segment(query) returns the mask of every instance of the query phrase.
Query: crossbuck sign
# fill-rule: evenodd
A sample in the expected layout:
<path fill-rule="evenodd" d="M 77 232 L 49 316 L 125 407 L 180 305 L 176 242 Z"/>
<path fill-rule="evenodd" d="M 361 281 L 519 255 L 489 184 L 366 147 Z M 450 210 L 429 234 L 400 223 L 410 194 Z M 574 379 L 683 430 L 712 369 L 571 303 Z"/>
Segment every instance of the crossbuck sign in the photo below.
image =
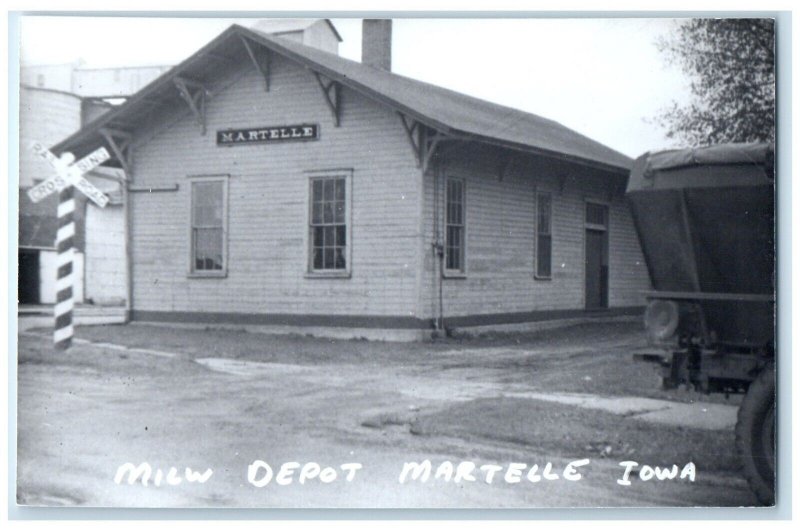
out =
<path fill-rule="evenodd" d="M 105 147 L 100 148 L 79 161 L 73 164 L 74 156 L 69 153 L 63 154 L 61 159 L 57 158 L 38 142 L 31 145 L 34 153 L 47 161 L 57 173 L 52 177 L 28 190 L 28 196 L 35 204 L 55 192 L 60 192 L 70 186 L 74 186 L 81 190 L 86 196 L 102 208 L 108 203 L 108 197 L 82 176 L 101 164 L 111 158 Z"/>
<path fill-rule="evenodd" d="M 41 144 L 37 142 L 31 146 L 34 153 L 47 161 L 56 172 L 52 177 L 28 190 L 28 195 L 32 202 L 36 203 L 54 193 L 59 192 L 58 217 L 58 230 L 56 240 L 57 254 L 57 268 L 54 338 L 55 347 L 60 350 L 65 350 L 71 345 L 73 334 L 72 314 L 74 306 L 74 281 L 73 268 L 75 227 L 74 218 L 75 202 L 73 196 L 73 187 L 77 188 L 101 208 L 107 205 L 109 198 L 88 181 L 83 175 L 111 158 L 104 146 L 74 164 L 74 156 L 70 153 L 64 153 L 59 159 Z"/>

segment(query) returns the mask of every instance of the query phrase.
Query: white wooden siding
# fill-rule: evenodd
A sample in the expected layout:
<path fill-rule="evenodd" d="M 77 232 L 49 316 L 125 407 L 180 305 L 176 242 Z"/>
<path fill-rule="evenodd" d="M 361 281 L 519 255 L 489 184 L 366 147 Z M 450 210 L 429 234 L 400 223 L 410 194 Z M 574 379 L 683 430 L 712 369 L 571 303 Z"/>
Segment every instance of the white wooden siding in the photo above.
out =
<path fill-rule="evenodd" d="M 207 131 L 204 137 L 191 116 L 183 108 L 166 115 L 153 130 L 138 132 L 134 155 L 134 176 L 136 187 L 180 185 L 177 192 L 132 193 L 133 231 L 134 310 L 175 311 L 363 315 L 414 315 L 417 303 L 417 252 L 415 244 L 419 239 L 418 194 L 419 171 L 397 114 L 346 89 L 342 93 L 341 127 L 336 128 L 312 72 L 274 56 L 269 93 L 264 90 L 264 80 L 248 62 L 231 84 L 208 101 Z M 303 242 L 306 226 L 308 171 L 334 168 L 353 168 L 352 278 L 346 279 L 306 279 L 308 256 Z M 229 174 L 228 267 L 226 279 L 187 278 L 188 264 L 189 183 L 186 175 Z M 320 123 L 320 141 L 217 148 L 215 132 L 220 129 L 307 123 Z"/>
<path fill-rule="evenodd" d="M 459 150 L 445 158 L 439 186 L 443 186 L 444 177 L 458 177 L 466 179 L 466 279 L 444 279 L 443 292 L 445 317 L 471 315 L 558 310 L 582 310 L 585 305 L 584 291 L 585 201 L 593 199 L 609 204 L 609 304 L 611 308 L 643 305 L 641 292 L 649 287 L 649 279 L 629 210 L 619 187 L 612 192 L 600 173 L 565 164 L 549 164 L 543 159 L 519 156 L 507 169 L 501 182 L 498 177 L 497 165 L 489 162 L 490 150 L 473 148 Z M 535 194 L 537 190 L 552 193 L 552 279 L 535 279 Z M 438 267 L 432 253 L 428 252 L 424 261 L 423 292 L 428 296 L 419 304 L 424 316 L 438 317 Z M 430 172 L 425 178 L 426 203 L 424 209 L 430 242 L 434 239 L 434 177 Z M 440 206 L 444 204 L 444 188 L 439 193 Z M 560 176 L 564 176 L 563 191 Z"/>
<path fill-rule="evenodd" d="M 438 316 L 438 266 L 434 253 L 434 191 L 432 174 L 421 176 L 397 114 L 345 88 L 341 96 L 341 127 L 336 128 L 312 72 L 274 56 L 269 93 L 265 91 L 263 79 L 248 62 L 239 73 L 226 79 L 208 102 L 207 133 L 203 136 L 187 109 L 177 107 L 162 114 L 153 129 L 138 132 L 134 150 L 134 177 L 137 188 L 180 186 L 177 192 L 132 193 L 133 237 L 134 309 L 139 311 L 412 316 L 429 319 Z M 470 147 L 448 157 L 442 177 L 458 177 L 466 180 L 466 278 L 444 280 L 445 315 L 471 315 L 556 310 L 584 309 L 584 207 L 586 199 L 599 199 L 610 204 L 610 306 L 619 307 L 640 305 L 649 281 L 628 208 L 619 189 L 611 195 L 600 173 L 564 164 L 557 167 L 538 157 L 517 157 L 500 182 L 487 150 Z M 307 278 L 307 172 L 352 168 L 352 277 L 343 279 Z M 189 175 L 229 174 L 228 267 L 226 278 L 188 278 Z M 220 129 L 310 123 L 320 124 L 320 141 L 226 147 L 216 147 L 215 132 Z M 552 280 L 534 279 L 535 190 L 552 192 Z M 444 187 L 439 192 L 440 229 L 443 237 Z M 560 175 L 567 176 L 562 190 Z"/>

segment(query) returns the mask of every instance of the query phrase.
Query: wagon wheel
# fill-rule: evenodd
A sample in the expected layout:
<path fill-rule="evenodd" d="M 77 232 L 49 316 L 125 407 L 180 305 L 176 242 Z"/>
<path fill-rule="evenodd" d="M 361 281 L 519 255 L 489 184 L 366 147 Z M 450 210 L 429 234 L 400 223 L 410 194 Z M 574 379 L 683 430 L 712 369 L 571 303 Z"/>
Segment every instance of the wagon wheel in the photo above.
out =
<path fill-rule="evenodd" d="M 743 473 L 753 491 L 760 502 L 769 506 L 774 505 L 775 495 L 775 378 L 774 363 L 770 362 L 751 384 L 739 410 L 736 428 L 736 443 L 743 469 Z"/>

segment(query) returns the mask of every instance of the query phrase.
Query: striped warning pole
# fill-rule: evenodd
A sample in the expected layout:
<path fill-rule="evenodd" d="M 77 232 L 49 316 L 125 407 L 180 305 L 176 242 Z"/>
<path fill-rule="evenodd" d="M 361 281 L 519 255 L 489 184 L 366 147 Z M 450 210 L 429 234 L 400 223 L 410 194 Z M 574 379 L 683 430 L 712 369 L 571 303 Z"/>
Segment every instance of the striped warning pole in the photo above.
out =
<path fill-rule="evenodd" d="M 66 350 L 71 346 L 73 334 L 72 316 L 74 304 L 73 281 L 73 268 L 75 228 L 74 216 L 75 204 L 73 186 L 68 186 L 59 192 L 58 217 L 58 229 L 56 241 L 57 251 L 57 268 L 55 316 L 54 340 L 55 348 L 59 350 Z"/>
<path fill-rule="evenodd" d="M 59 200 L 57 213 L 58 229 L 56 238 L 57 256 L 57 266 L 54 338 L 55 349 L 66 350 L 71 346 L 73 334 L 74 283 L 75 277 L 73 270 L 75 231 L 74 213 L 75 209 L 74 188 L 76 187 L 91 200 L 103 209 L 109 201 L 108 197 L 81 176 L 109 159 L 110 155 L 105 147 L 101 147 L 77 162 L 71 153 L 64 153 L 58 159 L 40 143 L 34 142 L 31 147 L 35 154 L 47 161 L 56 172 L 54 176 L 28 190 L 27 195 L 33 203 L 37 203 L 58 190 Z"/>

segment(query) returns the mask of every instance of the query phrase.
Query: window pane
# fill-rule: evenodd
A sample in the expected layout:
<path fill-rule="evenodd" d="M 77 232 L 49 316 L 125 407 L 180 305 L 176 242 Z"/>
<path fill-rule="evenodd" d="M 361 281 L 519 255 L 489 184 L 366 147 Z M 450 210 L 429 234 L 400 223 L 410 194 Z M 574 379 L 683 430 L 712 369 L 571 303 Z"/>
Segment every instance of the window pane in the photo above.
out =
<path fill-rule="evenodd" d="M 448 180 L 447 198 L 448 202 L 454 203 L 462 201 L 462 182 L 454 179 L 449 181 Z"/>
<path fill-rule="evenodd" d="M 324 202 L 326 203 L 322 203 L 323 210 L 323 214 L 322 223 L 333 223 L 334 219 L 333 208 L 332 203 L 328 202 Z"/>
<path fill-rule="evenodd" d="M 343 247 L 336 247 L 336 260 L 335 269 L 346 269 L 345 248 Z"/>
<path fill-rule="evenodd" d="M 223 208 L 223 182 L 219 181 L 213 182 L 197 182 L 192 184 L 193 218 L 193 222 L 195 226 L 208 227 L 222 226 Z"/>
<path fill-rule="evenodd" d="M 451 246 L 449 249 L 449 253 L 447 263 L 448 261 L 448 269 L 456 270 L 460 270 L 460 257 L 459 248 L 455 246 Z"/>
<path fill-rule="evenodd" d="M 222 229 L 194 229 L 195 270 L 222 270 L 223 264 L 223 245 L 222 238 L 223 234 Z"/>
<path fill-rule="evenodd" d="M 551 236 L 547 235 L 539 235 L 537 242 L 537 276 L 547 277 L 551 276 L 551 259 L 552 243 Z"/>
<path fill-rule="evenodd" d="M 462 238 L 463 236 L 463 228 L 455 226 L 451 226 L 447 228 L 447 268 L 459 270 L 461 269 L 461 258 L 463 246 Z"/>
<path fill-rule="evenodd" d="M 338 201 L 345 201 L 345 180 L 340 178 L 335 180 L 335 199 Z"/>
<path fill-rule="evenodd" d="M 335 244 L 338 246 L 346 246 L 346 225 L 337 225 L 336 228 L 336 240 Z"/>
<path fill-rule="evenodd" d="M 551 196 L 543 194 L 538 196 L 538 217 L 537 230 L 539 234 L 551 234 Z"/>
<path fill-rule="evenodd" d="M 330 201 L 334 200 L 334 179 L 326 179 L 324 182 L 324 195 L 323 197 L 325 201 Z"/>
<path fill-rule="evenodd" d="M 324 269 L 333 269 L 334 265 L 334 248 L 330 247 L 326 247 L 324 250 Z"/>
<path fill-rule="evenodd" d="M 313 180 L 313 184 L 312 201 L 317 202 L 322 201 L 323 197 L 322 189 L 323 185 L 323 180 Z"/>
<path fill-rule="evenodd" d="M 344 201 L 337 201 L 335 204 L 335 218 L 334 222 L 339 223 L 345 223 L 345 205 Z"/>
<path fill-rule="evenodd" d="M 461 225 L 461 218 L 460 205 L 454 202 L 449 205 L 448 212 L 449 214 L 448 219 L 448 223 L 452 224 L 456 224 Z"/>
<path fill-rule="evenodd" d="M 313 227 L 313 245 L 316 247 L 323 247 L 324 243 L 323 227 Z"/>
<path fill-rule="evenodd" d="M 604 205 L 590 203 L 586 203 L 586 223 L 590 224 L 606 226 L 607 222 L 607 207 Z"/>
<path fill-rule="evenodd" d="M 313 250 L 314 255 L 313 256 L 313 269 L 323 269 L 323 255 L 322 248 L 315 247 Z"/>
<path fill-rule="evenodd" d="M 335 246 L 335 235 L 334 237 L 335 227 L 333 226 L 324 226 L 324 246 Z"/>
<path fill-rule="evenodd" d="M 312 205 L 312 224 L 317 224 L 322 222 L 322 203 L 314 202 Z"/>

